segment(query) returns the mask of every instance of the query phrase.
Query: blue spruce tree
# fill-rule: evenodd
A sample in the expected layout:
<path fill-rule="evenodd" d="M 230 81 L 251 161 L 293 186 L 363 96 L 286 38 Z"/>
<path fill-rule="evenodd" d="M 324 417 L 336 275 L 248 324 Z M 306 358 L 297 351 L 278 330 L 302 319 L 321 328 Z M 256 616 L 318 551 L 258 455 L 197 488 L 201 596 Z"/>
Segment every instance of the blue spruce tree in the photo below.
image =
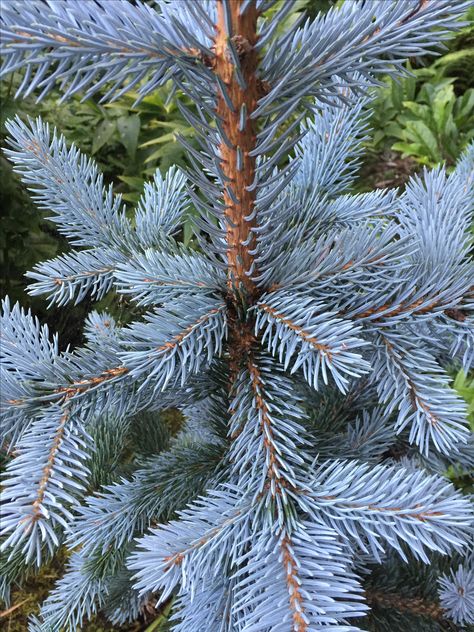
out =
<path fill-rule="evenodd" d="M 10 120 L 8 156 L 36 201 L 70 241 L 72 250 L 33 269 L 30 290 L 59 305 L 100 298 L 114 288 L 143 308 L 143 318 L 121 326 L 106 314 L 92 313 L 86 324 L 86 345 L 64 351 L 32 315 L 4 301 L 2 339 L 3 442 L 11 455 L 4 478 L 2 536 L 4 597 L 8 600 L 8 584 L 49 559 L 65 543 L 71 550 L 66 572 L 31 623 L 30 631 L 76 630 L 100 609 L 116 624 L 136 619 L 145 608 L 168 608 L 174 632 L 442 631 L 474 624 L 474 571 L 468 553 L 473 534 L 473 514 L 468 497 L 455 490 L 445 473 L 450 464 L 472 469 L 474 456 L 464 403 L 454 393 L 442 365 L 454 358 L 469 370 L 474 360 L 474 286 L 469 231 L 474 205 L 474 145 L 470 146 L 452 173 L 440 167 L 411 178 L 405 191 L 387 190 L 351 195 L 367 127 L 367 102 L 380 74 L 402 72 L 404 59 L 433 51 L 449 34 L 471 3 L 458 0 L 349 0 L 310 21 L 299 20 L 286 30 L 280 28 L 294 3 L 269 0 L 135 0 L 11 0 L 2 7 L 2 73 L 24 72 L 18 93 L 45 95 L 58 83 L 66 98 L 78 91 L 87 97 L 106 87 L 105 102 L 134 87 L 142 98 L 168 81 L 196 104 L 193 110 L 177 102 L 199 139 L 200 149 L 187 144 L 190 170 L 173 169 L 147 183 L 132 219 L 92 162 L 41 120 Z M 133 433 L 145 447 L 127 475 L 111 480 L 105 469 L 119 446 Z M 189 209 L 194 207 L 200 248 L 185 248 L 176 236 Z M 157 411 L 176 406 L 185 414 L 182 426 L 171 435 Z"/>

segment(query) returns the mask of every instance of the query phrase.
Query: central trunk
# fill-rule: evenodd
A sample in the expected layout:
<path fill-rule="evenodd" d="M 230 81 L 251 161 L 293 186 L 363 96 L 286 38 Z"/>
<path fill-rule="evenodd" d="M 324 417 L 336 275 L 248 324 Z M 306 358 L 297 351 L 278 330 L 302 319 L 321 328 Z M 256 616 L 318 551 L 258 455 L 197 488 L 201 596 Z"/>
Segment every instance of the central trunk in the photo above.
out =
<path fill-rule="evenodd" d="M 258 58 L 255 46 L 257 39 L 257 10 L 253 2 L 241 15 L 241 0 L 229 0 L 227 21 L 222 0 L 218 0 L 217 6 L 218 14 L 214 51 L 216 56 L 215 65 L 215 73 L 220 78 L 226 97 L 220 91 L 217 101 L 217 115 L 221 121 L 226 138 L 220 146 L 221 168 L 227 180 L 223 193 L 227 223 L 228 284 L 233 294 L 235 290 L 245 293 L 247 302 L 251 303 L 256 294 L 256 286 L 247 273 L 255 272 L 253 253 L 256 239 L 252 229 L 255 225 L 255 189 L 249 190 L 255 179 L 255 157 L 250 155 L 256 144 L 255 122 L 250 118 L 257 106 L 258 92 L 258 82 L 256 72 Z M 240 73 L 236 67 L 232 55 L 232 46 L 240 62 Z"/>

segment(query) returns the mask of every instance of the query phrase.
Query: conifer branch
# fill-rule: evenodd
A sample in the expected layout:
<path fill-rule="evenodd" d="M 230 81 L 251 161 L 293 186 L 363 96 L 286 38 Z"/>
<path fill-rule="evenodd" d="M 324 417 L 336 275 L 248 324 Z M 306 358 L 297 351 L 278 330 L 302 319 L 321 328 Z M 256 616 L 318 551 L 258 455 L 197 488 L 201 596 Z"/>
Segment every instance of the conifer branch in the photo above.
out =
<path fill-rule="evenodd" d="M 331 361 L 331 348 L 327 345 L 320 342 L 313 336 L 301 327 L 297 325 L 290 319 L 286 318 L 284 314 L 280 313 L 274 308 L 263 302 L 258 304 L 262 310 L 270 315 L 274 319 L 284 324 L 289 329 L 296 333 L 297 336 L 307 343 L 319 353 L 321 353 L 327 356 L 329 361 Z"/>
<path fill-rule="evenodd" d="M 146 322 L 136 322 L 126 330 L 129 342 L 121 354 L 124 364 L 135 378 L 144 377 L 146 384 L 151 383 L 154 390 L 164 390 L 171 380 L 179 381 L 183 385 L 192 373 L 197 373 L 203 364 L 209 363 L 214 356 L 219 356 L 227 333 L 226 305 L 222 299 L 205 296 L 194 295 L 190 297 L 184 297 L 146 316 Z"/>
<path fill-rule="evenodd" d="M 24 434 L 16 448 L 16 454 L 5 471 L 3 498 L 8 502 L 2 517 L 2 533 L 5 537 L 1 549 L 9 552 L 10 558 L 19 552 L 27 563 L 34 561 L 39 567 L 46 553 L 51 554 L 60 542 L 60 533 L 72 519 L 71 509 L 78 502 L 76 498 L 83 493 L 88 472 L 85 464 L 89 458 L 90 440 L 80 421 L 72 419 L 67 396 L 61 406 L 54 404 L 46 407 Z M 43 431 L 42 436 L 36 436 L 40 427 Z"/>
<path fill-rule="evenodd" d="M 310 484 L 316 506 L 313 515 L 314 519 L 321 518 L 343 537 L 355 538 L 362 550 L 372 555 L 380 562 L 380 553 L 385 550 L 387 542 L 407 562 L 407 555 L 402 543 L 408 544 L 412 555 L 428 563 L 427 549 L 446 553 L 453 549 L 459 549 L 470 527 L 462 515 L 468 507 L 468 501 L 440 476 L 428 476 L 419 471 L 408 471 L 399 466 L 376 465 L 372 467 L 367 464 L 344 461 L 331 461 L 321 466 Z"/>
<path fill-rule="evenodd" d="M 262 506 L 272 505 L 280 517 L 288 519 L 291 513 L 289 506 L 305 486 L 304 479 L 305 474 L 303 465 L 310 460 L 305 451 L 306 443 L 304 427 L 299 423 L 302 416 L 301 403 L 296 395 L 292 391 L 292 383 L 283 375 L 275 375 L 269 380 L 272 369 L 272 361 L 250 350 L 247 359 L 247 367 L 241 371 L 234 384 L 234 397 L 230 404 L 232 412 L 229 431 L 231 443 L 228 456 L 231 472 L 237 476 L 239 486 L 246 488 L 256 504 Z M 279 403 L 280 394 L 285 393 L 285 403 Z"/>
<path fill-rule="evenodd" d="M 409 441 L 416 444 L 421 452 L 427 455 L 432 447 L 442 453 L 447 454 L 459 444 L 467 443 L 469 432 L 466 422 L 466 405 L 450 387 L 449 378 L 432 355 L 418 345 L 415 348 L 412 342 L 387 330 L 380 337 L 384 348 L 383 352 L 378 351 L 374 370 L 379 376 L 376 386 L 380 394 L 381 401 L 392 411 L 396 407 L 399 411 L 398 419 L 395 426 L 398 432 L 409 426 Z"/>
<path fill-rule="evenodd" d="M 191 166 L 186 173 L 175 167 L 147 182 L 132 218 L 94 164 L 41 121 L 9 121 L 9 157 L 41 208 L 48 210 L 73 250 L 34 268 L 30 293 L 47 294 L 57 304 L 105 295 L 113 287 L 150 310 L 125 327 L 96 312 L 86 321 L 84 347 L 62 352 L 47 330 L 17 306 L 4 305 L 1 354 L 4 439 L 13 456 L 6 469 L 5 496 L 9 510 L 3 524 L 9 579 L 21 577 L 23 562 L 52 555 L 67 528 L 67 546 L 81 547 L 30 629 L 34 632 L 65 629 L 70 632 L 101 607 L 115 626 L 137 618 L 144 607 L 174 603 L 171 624 L 177 632 L 358 631 L 349 621 L 367 614 L 358 574 L 377 576 L 375 561 L 388 566 L 389 552 L 430 562 L 436 553 L 460 555 L 471 535 L 472 509 L 441 473 L 452 462 L 458 469 L 472 465 L 464 404 L 452 391 L 440 359 L 461 357 L 468 369 L 474 357 L 471 243 L 469 233 L 474 207 L 474 143 L 449 174 L 443 166 L 411 178 L 402 194 L 395 190 L 350 194 L 367 134 L 369 90 L 378 75 L 402 70 L 404 58 L 435 50 L 473 0 L 369 0 L 345 2 L 310 21 L 285 22 L 295 3 L 270 0 L 133 0 L 12 0 L 1 13 L 3 74 L 25 69 L 18 94 L 47 93 L 58 83 L 66 97 L 80 90 L 86 98 L 109 85 L 102 100 L 111 100 L 136 86 L 140 99 L 169 80 L 193 105 L 177 104 L 196 133 L 192 143 L 181 138 Z M 461 625 L 473 621 L 472 573 L 467 562 L 449 575 L 451 557 L 438 586 L 443 616 Z M 426 600 L 404 599 L 405 611 L 393 611 L 403 622 L 430 614 L 445 625 L 432 593 Z M 367 595 L 383 625 L 403 591 L 395 584 Z M 159 411 L 171 405 L 181 410 L 176 437 L 135 413 Z M 199 250 L 178 244 L 177 233 L 192 202 Z M 115 466 L 123 443 L 132 454 L 129 477 L 118 480 Z M 107 484 L 74 512 L 86 486 Z M 97 452 L 87 473 L 91 433 Z M 111 472 L 98 471 L 113 460 Z"/>
<path fill-rule="evenodd" d="M 0 74 L 4 75 L 23 67 L 27 68 L 25 79 L 16 94 L 29 94 L 34 88 L 40 88 L 43 96 L 49 92 L 59 79 L 67 97 L 82 89 L 90 96 L 106 83 L 113 83 L 111 92 L 130 89 L 144 78 L 148 80 L 140 88 L 143 95 L 165 82 L 169 75 L 179 71 L 179 63 L 200 64 L 204 68 L 212 62 L 213 52 L 202 42 L 194 38 L 191 45 L 183 45 L 178 30 L 171 32 L 162 16 L 144 3 L 133 5 L 124 0 L 114 2 L 89 0 L 65 8 L 61 3 L 32 0 L 26 8 L 21 1 L 13 0 L 2 12 L 2 48 L 3 64 Z M 172 11 L 168 10 L 169 18 L 177 20 Z"/>
<path fill-rule="evenodd" d="M 252 392 L 261 427 L 260 431 L 263 438 L 263 445 L 266 453 L 263 460 L 267 465 L 267 470 L 265 486 L 270 488 L 270 492 L 273 497 L 282 493 L 283 482 L 277 466 L 279 458 L 275 446 L 274 433 L 268 405 L 260 371 L 250 357 L 248 361 L 248 370 L 250 375 Z"/>
<path fill-rule="evenodd" d="M 255 332 L 261 335 L 261 341 L 273 355 L 277 356 L 285 369 L 291 365 L 292 374 L 301 367 L 306 380 L 316 389 L 321 375 L 324 383 L 328 384 L 328 373 L 332 376 L 338 387 L 343 393 L 347 388 L 347 375 L 358 376 L 368 371 L 370 367 L 360 354 L 353 350 L 368 344 L 361 338 L 356 337 L 360 329 L 350 321 L 340 319 L 323 304 L 316 302 L 311 298 L 296 292 L 291 294 L 286 290 L 264 295 L 255 308 L 256 313 Z"/>
<path fill-rule="evenodd" d="M 85 393 L 91 389 L 121 377 L 128 373 L 129 369 L 124 366 L 118 366 L 108 369 L 106 369 L 98 375 L 93 377 L 90 377 L 86 379 L 73 382 L 65 386 L 61 386 L 55 389 L 55 393 L 64 395 L 69 398 Z"/>
<path fill-rule="evenodd" d="M 295 632 L 307 632 L 308 628 L 308 619 L 305 615 L 305 608 L 301 590 L 302 581 L 299 576 L 299 565 L 294 556 L 294 545 L 289 534 L 282 534 L 280 541 L 281 553 L 281 562 L 286 574 L 286 581 L 289 595 L 290 609 L 292 613 L 292 629 Z"/>
<path fill-rule="evenodd" d="M 242 547 L 237 534 L 247 532 L 251 523 L 251 504 L 247 498 L 239 498 L 237 489 L 227 486 L 209 492 L 206 497 L 189 505 L 187 509 L 178 513 L 180 519 L 154 529 L 140 540 L 139 546 L 142 550 L 133 554 L 128 565 L 131 570 L 137 571 L 135 577 L 137 590 L 144 592 L 150 589 L 154 592 L 161 591 L 158 603 L 163 603 L 175 589 L 182 577 L 186 577 L 189 568 L 196 567 L 200 569 L 198 576 L 189 576 L 188 590 L 197 590 L 201 583 L 201 578 L 215 576 L 217 569 L 223 569 L 227 564 L 218 545 L 228 546 L 232 549 L 231 556 L 237 558 Z M 148 559 L 144 566 L 142 558 L 143 555 Z"/>
<path fill-rule="evenodd" d="M 251 298 L 255 293 L 255 286 L 249 275 L 256 272 L 252 252 L 255 247 L 255 234 L 251 231 L 256 225 L 255 205 L 256 191 L 251 189 L 255 176 L 256 158 L 253 154 L 256 144 L 256 129 L 252 115 L 257 108 L 258 94 L 258 80 L 257 76 L 258 58 L 255 46 L 257 41 L 257 22 L 258 12 L 255 4 L 251 3 L 244 13 L 240 12 L 241 0 L 217 0 L 217 12 L 216 35 L 214 42 L 215 63 L 214 71 L 219 81 L 220 93 L 217 97 L 216 117 L 221 120 L 224 132 L 229 144 L 223 141 L 219 147 L 221 167 L 226 183 L 223 193 L 227 226 L 226 236 L 229 283 L 232 290 L 244 289 Z"/>
<path fill-rule="evenodd" d="M 460 564 L 456 570 L 452 569 L 451 573 L 442 575 L 438 581 L 438 591 L 440 603 L 445 617 L 464 627 L 474 624 L 474 557 L 471 551 L 464 564 Z"/>
<path fill-rule="evenodd" d="M 41 508 L 43 503 L 49 480 L 51 477 L 55 462 L 63 440 L 65 430 L 65 426 L 69 419 L 70 412 L 66 405 L 59 420 L 59 423 L 55 432 L 53 441 L 52 441 L 46 465 L 44 466 L 42 475 L 36 493 L 36 497 L 32 504 L 32 515 L 25 522 L 27 531 L 31 530 L 32 526 L 30 523 L 37 522 L 44 515 Z"/>

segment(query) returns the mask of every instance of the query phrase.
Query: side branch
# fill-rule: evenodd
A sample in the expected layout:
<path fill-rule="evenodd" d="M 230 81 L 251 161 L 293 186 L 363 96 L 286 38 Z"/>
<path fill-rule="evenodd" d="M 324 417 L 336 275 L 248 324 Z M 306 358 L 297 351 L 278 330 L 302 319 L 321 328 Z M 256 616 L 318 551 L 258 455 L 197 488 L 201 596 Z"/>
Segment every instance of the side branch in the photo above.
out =
<path fill-rule="evenodd" d="M 74 382 L 69 385 L 56 389 L 55 393 L 65 394 L 68 399 L 76 395 L 81 394 L 94 387 L 98 386 L 107 381 L 118 378 L 126 374 L 130 370 L 123 366 L 119 366 L 104 371 L 98 376 Z"/>
<path fill-rule="evenodd" d="M 248 359 L 248 370 L 250 375 L 252 394 L 258 414 L 265 453 L 265 457 L 264 461 L 267 467 L 265 489 L 269 488 L 272 497 L 282 494 L 282 488 L 285 482 L 279 473 L 280 467 L 276 450 L 272 421 L 267 403 L 265 399 L 264 386 L 262 379 L 261 373 L 251 357 Z"/>
<path fill-rule="evenodd" d="M 61 386 L 52 391 L 52 395 L 65 396 L 68 400 L 106 382 L 119 378 L 129 372 L 128 368 L 124 366 L 119 366 L 103 371 L 100 375 L 86 379 L 73 382 L 65 386 Z M 23 406 L 29 402 L 32 398 L 20 398 L 18 399 L 10 399 L 7 403 L 12 406 Z"/>
<path fill-rule="evenodd" d="M 163 46 L 161 51 L 155 50 L 151 47 L 139 46 L 127 46 L 124 41 L 120 41 L 109 39 L 104 42 L 108 48 L 107 52 L 112 53 L 117 56 L 123 56 L 130 57 L 140 55 L 159 60 L 165 60 L 178 53 L 188 57 L 198 59 L 207 65 L 212 65 L 212 58 L 208 55 L 203 55 L 202 52 L 194 48 L 176 48 Z M 41 37 L 22 29 L 12 29 L 12 36 L 19 36 L 8 40 L 6 46 L 13 47 L 23 44 L 36 44 L 44 46 L 45 40 L 49 40 L 49 45 L 53 48 L 81 48 L 85 45 L 79 36 L 73 37 L 69 37 L 51 32 L 45 32 Z"/>
<path fill-rule="evenodd" d="M 275 320 L 284 324 L 287 328 L 296 333 L 299 338 L 321 353 L 325 353 L 330 361 L 331 357 L 331 349 L 326 345 L 321 343 L 313 336 L 312 336 L 301 327 L 293 323 L 291 319 L 285 317 L 285 315 L 277 311 L 276 309 L 265 303 L 259 303 L 259 308 L 270 315 Z"/>
<path fill-rule="evenodd" d="M 431 410 L 427 402 L 425 402 L 418 390 L 417 386 L 403 364 L 394 352 L 393 346 L 387 338 L 382 335 L 381 337 L 387 349 L 387 353 L 391 358 L 393 362 L 404 377 L 409 394 L 410 402 L 415 412 L 419 409 L 423 411 L 430 425 L 437 426 L 439 422 L 438 418 Z"/>
<path fill-rule="evenodd" d="M 290 606 L 293 622 L 292 630 L 296 632 L 306 632 L 308 629 L 307 619 L 304 615 L 305 610 L 302 596 L 300 588 L 302 583 L 299 576 L 299 565 L 294 556 L 294 547 L 289 536 L 285 534 L 281 541 L 280 546 L 282 557 L 281 561 L 286 575 L 286 582 L 288 589 Z"/>
<path fill-rule="evenodd" d="M 2 551 L 9 550 L 11 556 L 18 554 L 27 563 L 34 559 L 39 567 L 45 554 L 51 555 L 60 543 L 60 534 L 73 520 L 72 509 L 86 488 L 88 476 L 87 462 L 90 457 L 89 437 L 80 419 L 76 419 L 66 396 L 61 404 L 50 404 L 35 418 L 19 440 L 14 458 L 7 464 L 3 485 L 4 510 L 2 514 Z"/>
<path fill-rule="evenodd" d="M 28 521 L 27 532 L 31 530 L 32 524 L 44 517 L 42 506 L 49 481 L 51 477 L 57 456 L 63 441 L 66 424 L 70 416 L 70 410 L 66 406 L 61 417 L 51 445 L 47 462 L 43 469 L 43 473 L 38 486 L 36 497 L 32 504 L 32 514 L 24 518 L 23 521 Z"/>
<path fill-rule="evenodd" d="M 424 299 L 419 299 L 412 302 L 385 304 L 376 308 L 370 308 L 360 313 L 356 313 L 351 317 L 360 319 L 365 318 L 383 319 L 401 315 L 422 314 L 428 313 L 437 307 L 442 305 L 442 301 L 439 299 L 434 299 L 428 302 Z"/>
<path fill-rule="evenodd" d="M 389 339 L 388 332 L 380 335 L 383 352 L 376 362 L 375 372 L 381 377 L 377 379 L 377 388 L 382 402 L 392 408 L 397 407 L 399 411 L 398 419 L 395 426 L 398 432 L 409 426 L 409 441 L 417 444 L 421 452 L 428 454 L 430 447 L 434 447 L 437 451 L 448 454 L 460 443 L 466 443 L 469 434 L 465 419 L 466 411 L 464 403 L 451 388 L 449 377 L 431 354 L 407 342 L 403 343 L 394 339 Z"/>
<path fill-rule="evenodd" d="M 194 322 L 189 325 L 178 334 L 174 336 L 168 341 L 156 349 L 159 353 L 172 351 L 182 344 L 183 341 L 197 329 L 213 318 L 216 315 L 223 312 L 224 306 L 221 306 L 210 310 L 208 313 L 202 315 Z"/>

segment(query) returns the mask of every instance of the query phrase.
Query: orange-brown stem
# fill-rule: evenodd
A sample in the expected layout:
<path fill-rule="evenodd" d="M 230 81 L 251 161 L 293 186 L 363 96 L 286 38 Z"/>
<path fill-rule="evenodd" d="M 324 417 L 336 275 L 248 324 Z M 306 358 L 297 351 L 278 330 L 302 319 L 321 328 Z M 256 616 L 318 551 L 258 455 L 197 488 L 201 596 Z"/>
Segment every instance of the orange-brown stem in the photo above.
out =
<path fill-rule="evenodd" d="M 305 632 L 309 629 L 304 616 L 303 617 L 304 609 L 303 599 L 300 588 L 300 583 L 298 575 L 298 565 L 293 555 L 291 541 L 287 535 L 282 540 L 281 544 L 282 560 L 286 575 L 286 581 L 288 588 L 293 624 L 292 630 L 295 632 Z"/>
<path fill-rule="evenodd" d="M 222 170 L 227 180 L 223 194 L 227 224 L 227 237 L 228 275 L 230 289 L 244 289 L 250 302 L 256 293 L 256 286 L 246 273 L 253 269 L 253 258 L 251 251 L 255 246 L 255 236 L 251 229 L 255 226 L 255 219 L 247 219 L 253 213 L 255 202 L 255 191 L 249 191 L 248 187 L 253 183 L 255 175 L 255 157 L 249 155 L 256 145 L 256 136 L 255 125 L 250 116 L 256 109 L 259 87 L 256 72 L 258 57 L 255 47 L 257 39 L 257 21 L 258 13 L 255 6 L 248 7 L 242 16 L 240 10 L 242 0 L 230 0 L 231 28 L 230 38 L 239 56 L 242 76 L 245 82 L 245 86 L 239 84 L 229 48 L 229 36 L 226 25 L 222 0 L 218 0 L 217 6 L 218 12 L 214 50 L 216 56 L 215 60 L 214 71 L 226 87 L 228 101 L 220 92 L 217 101 L 217 116 L 221 119 L 227 142 L 223 141 L 219 148 Z M 245 121 L 241 127 L 241 112 L 244 112 Z"/>
<path fill-rule="evenodd" d="M 69 417 L 69 410 L 66 408 L 62 415 L 51 446 L 47 462 L 43 469 L 43 473 L 38 487 L 36 497 L 32 504 L 32 514 L 21 520 L 28 523 L 27 530 L 31 529 L 32 525 L 43 517 L 43 513 L 42 506 L 50 479 L 54 468 L 58 452 L 64 439 L 65 427 Z"/>

